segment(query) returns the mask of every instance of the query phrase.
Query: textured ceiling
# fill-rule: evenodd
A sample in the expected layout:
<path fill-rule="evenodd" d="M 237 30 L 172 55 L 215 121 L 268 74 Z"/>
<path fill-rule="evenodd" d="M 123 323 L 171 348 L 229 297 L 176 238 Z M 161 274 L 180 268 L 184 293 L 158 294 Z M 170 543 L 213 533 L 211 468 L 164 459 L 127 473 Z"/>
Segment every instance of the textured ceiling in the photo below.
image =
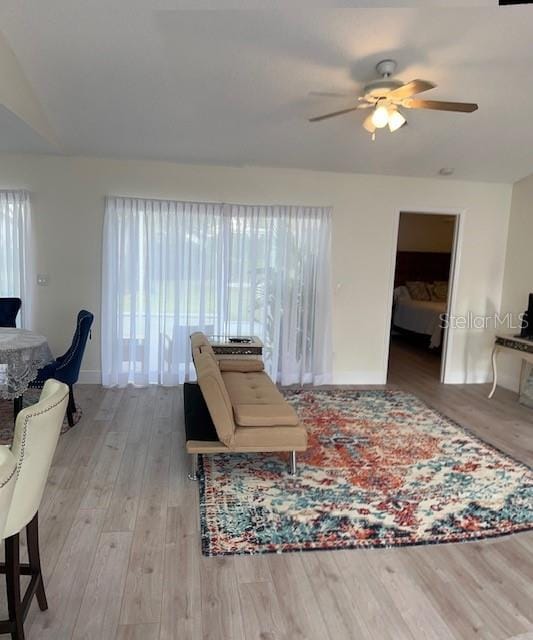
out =
<path fill-rule="evenodd" d="M 404 2 L 382 2 L 393 8 L 296 8 L 297 2 L 283 2 L 284 10 L 175 10 L 176 3 L 135 0 L 63 0 L 4 0 L 0 7 L 1 29 L 16 55 L 66 153 L 135 158 L 151 158 L 190 163 L 291 167 L 349 172 L 435 177 L 441 167 L 454 167 L 456 178 L 510 182 L 533 172 L 533 38 L 533 7 L 498 8 L 495 3 L 479 0 L 445 8 L 399 8 Z M 310 91 L 359 92 L 366 81 L 375 78 L 374 65 L 386 56 L 397 59 L 399 79 L 423 78 L 439 85 L 424 98 L 479 102 L 479 110 L 471 115 L 429 111 L 407 112 L 408 126 L 393 134 L 382 133 L 374 143 L 361 126 L 362 112 L 310 125 L 306 118 L 350 105 L 351 99 L 309 96 Z M 9 150 L 13 150 L 14 134 L 9 136 Z M 27 152 L 28 137 L 21 142 Z M 258 0 L 253 6 L 267 6 Z"/>

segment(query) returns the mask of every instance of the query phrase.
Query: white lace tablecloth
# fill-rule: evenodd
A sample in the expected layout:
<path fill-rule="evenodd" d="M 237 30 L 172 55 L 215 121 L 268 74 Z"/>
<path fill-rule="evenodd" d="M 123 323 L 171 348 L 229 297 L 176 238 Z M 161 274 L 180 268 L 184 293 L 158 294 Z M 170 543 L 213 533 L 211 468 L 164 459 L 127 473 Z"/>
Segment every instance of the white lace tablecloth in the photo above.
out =
<path fill-rule="evenodd" d="M 45 337 L 24 329 L 6 328 L 0 327 L 0 398 L 10 400 L 22 395 L 36 375 L 38 370 L 54 359 Z"/>

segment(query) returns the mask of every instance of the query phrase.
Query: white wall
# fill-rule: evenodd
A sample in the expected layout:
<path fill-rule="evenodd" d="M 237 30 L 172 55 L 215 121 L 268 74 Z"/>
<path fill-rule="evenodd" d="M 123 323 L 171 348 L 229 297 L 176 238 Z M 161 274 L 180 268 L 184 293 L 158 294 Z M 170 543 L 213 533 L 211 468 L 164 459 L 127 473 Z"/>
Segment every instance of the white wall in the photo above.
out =
<path fill-rule="evenodd" d="M 506 313 L 519 314 L 528 308 L 528 294 L 533 291 L 533 175 L 514 184 L 512 192 L 512 199 L 507 248 L 502 303 L 502 311 Z M 498 362 L 498 372 L 499 384 L 518 392 L 521 358 L 500 354 Z M 502 329 L 501 333 L 517 333 L 517 331 Z"/>
<path fill-rule="evenodd" d="M 0 156 L 0 188 L 26 188 L 31 191 L 36 245 L 36 271 L 50 274 L 50 286 L 36 288 L 35 329 L 48 336 L 53 352 L 60 352 L 70 340 L 76 312 L 83 306 L 96 312 L 96 325 L 84 359 L 85 380 L 98 380 L 100 365 L 100 339 L 101 241 L 105 194 L 228 202 L 333 205 L 333 273 L 335 292 L 333 315 L 334 373 L 336 383 L 381 383 L 385 382 L 390 312 L 389 288 L 393 275 L 399 211 L 463 210 L 463 248 L 460 259 L 461 281 L 457 290 L 457 313 L 484 313 L 499 308 L 500 303 L 511 192 L 511 185 L 454 181 L 447 179 L 421 179 L 245 167 L 241 168 L 181 165 L 155 162 L 45 156 L 5 156 Z M 455 336 L 450 364 L 450 382 L 487 380 L 492 335 L 478 331 L 460 331 Z"/>
<path fill-rule="evenodd" d="M 453 247 L 454 231 L 455 218 L 449 216 L 429 214 L 420 214 L 401 212 L 398 238 L 398 251 L 432 252 L 441 253 L 450 253 Z"/>

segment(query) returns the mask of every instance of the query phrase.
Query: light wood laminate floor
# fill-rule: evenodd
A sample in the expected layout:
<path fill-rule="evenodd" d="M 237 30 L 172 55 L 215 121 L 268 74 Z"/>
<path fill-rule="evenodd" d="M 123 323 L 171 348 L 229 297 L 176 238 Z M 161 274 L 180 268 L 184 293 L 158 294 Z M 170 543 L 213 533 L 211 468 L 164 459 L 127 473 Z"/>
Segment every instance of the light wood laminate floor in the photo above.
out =
<path fill-rule="evenodd" d="M 363 550 L 241 557 L 203 558 L 199 549 L 197 486 L 186 479 L 187 463 L 184 452 L 181 389 L 162 388 L 106 390 L 98 386 L 79 386 L 77 394 L 84 413 L 81 423 L 61 437 L 41 509 L 41 548 L 50 610 L 42 614 L 34 604 L 25 627 L 31 640 L 171 640 L 299 640 L 392 640 L 533 638 L 533 531 L 485 542 L 383 550 Z M 499 388 L 493 401 L 487 401 L 488 385 L 444 386 L 437 384 L 431 359 L 394 346 L 390 382 L 411 391 L 452 418 L 476 431 L 484 439 L 530 464 L 533 460 L 533 412 L 518 405 L 515 395 Z"/>

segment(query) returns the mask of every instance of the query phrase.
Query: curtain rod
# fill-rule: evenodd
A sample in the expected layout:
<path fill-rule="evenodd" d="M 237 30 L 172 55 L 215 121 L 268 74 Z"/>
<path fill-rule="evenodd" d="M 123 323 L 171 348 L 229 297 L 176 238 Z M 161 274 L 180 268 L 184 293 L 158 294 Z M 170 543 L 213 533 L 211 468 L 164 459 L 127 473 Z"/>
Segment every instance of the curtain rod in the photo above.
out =
<path fill-rule="evenodd" d="M 268 204 L 262 203 L 243 203 L 202 200 L 204 201 L 183 200 L 168 198 L 144 197 L 116 195 L 106 195 L 105 200 L 112 199 L 139 200 L 145 201 L 168 202 L 193 205 L 200 204 L 210 205 L 229 206 L 273 207 L 295 207 L 315 209 L 333 209 L 333 205 L 314 205 L 294 204 L 272 203 Z"/>

